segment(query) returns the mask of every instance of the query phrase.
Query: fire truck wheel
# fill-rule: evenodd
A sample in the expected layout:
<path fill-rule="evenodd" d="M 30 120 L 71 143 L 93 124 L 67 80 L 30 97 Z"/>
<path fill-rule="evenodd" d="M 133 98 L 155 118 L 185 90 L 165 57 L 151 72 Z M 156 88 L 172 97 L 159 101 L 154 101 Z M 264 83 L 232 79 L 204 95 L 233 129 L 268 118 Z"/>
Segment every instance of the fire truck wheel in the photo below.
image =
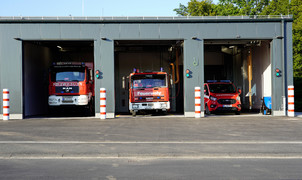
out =
<path fill-rule="evenodd" d="M 55 108 L 53 107 L 49 107 L 49 115 L 52 116 L 55 114 Z"/>
<path fill-rule="evenodd" d="M 236 111 L 235 113 L 236 115 L 240 115 L 241 112 L 240 111 Z"/>
<path fill-rule="evenodd" d="M 206 110 L 205 111 L 206 115 L 210 115 L 211 113 L 209 110 L 208 106 L 206 104 Z"/>

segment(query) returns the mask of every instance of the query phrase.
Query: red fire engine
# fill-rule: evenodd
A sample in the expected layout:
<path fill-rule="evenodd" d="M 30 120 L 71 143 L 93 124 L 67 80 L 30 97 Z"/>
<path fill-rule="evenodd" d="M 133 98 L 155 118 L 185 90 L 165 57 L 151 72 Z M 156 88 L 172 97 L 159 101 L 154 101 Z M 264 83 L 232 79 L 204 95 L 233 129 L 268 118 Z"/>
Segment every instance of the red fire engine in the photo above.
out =
<path fill-rule="evenodd" d="M 91 113 L 92 111 L 94 99 L 94 86 L 92 73 L 93 71 L 93 63 L 69 62 L 57 62 L 52 65 L 49 70 L 49 94 L 48 103 L 50 108 L 71 106 L 86 107 Z"/>
<path fill-rule="evenodd" d="M 169 95 L 168 82 L 168 76 L 166 72 L 147 72 L 139 73 L 138 70 L 134 70 L 134 72 L 130 74 L 129 79 L 129 109 L 133 116 L 135 116 L 137 112 L 143 110 L 147 110 L 166 111 L 170 109 Z"/>
<path fill-rule="evenodd" d="M 241 111 L 241 103 L 240 98 L 241 90 L 236 88 L 232 82 L 228 80 L 223 80 L 219 81 L 215 80 L 206 81 L 208 82 L 204 84 L 204 101 L 205 113 L 209 115 L 209 114 L 217 112 L 235 112 L 235 114 L 239 115 Z"/>

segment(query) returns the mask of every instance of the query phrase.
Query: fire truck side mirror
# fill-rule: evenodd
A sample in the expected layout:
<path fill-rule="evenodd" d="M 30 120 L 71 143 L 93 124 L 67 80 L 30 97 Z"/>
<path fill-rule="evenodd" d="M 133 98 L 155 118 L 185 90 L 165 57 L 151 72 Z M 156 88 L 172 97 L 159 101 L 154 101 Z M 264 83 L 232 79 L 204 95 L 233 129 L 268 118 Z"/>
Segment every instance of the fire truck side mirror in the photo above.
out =
<path fill-rule="evenodd" d="M 89 69 L 89 73 L 90 79 L 88 80 L 93 81 L 93 70 L 91 69 Z"/>
<path fill-rule="evenodd" d="M 238 90 L 239 96 L 242 92 L 242 91 L 239 87 Z"/>

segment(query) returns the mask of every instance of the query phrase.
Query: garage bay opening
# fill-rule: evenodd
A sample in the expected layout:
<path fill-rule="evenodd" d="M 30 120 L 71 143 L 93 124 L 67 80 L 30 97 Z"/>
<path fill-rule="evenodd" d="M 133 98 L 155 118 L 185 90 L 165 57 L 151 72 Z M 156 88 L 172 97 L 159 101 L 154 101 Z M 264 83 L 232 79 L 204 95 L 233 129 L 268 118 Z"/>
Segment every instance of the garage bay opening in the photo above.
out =
<path fill-rule="evenodd" d="M 179 114 L 183 114 L 184 110 L 183 95 L 183 40 L 119 40 L 115 42 L 115 99 L 115 108 L 116 114 L 128 114 L 132 113 L 132 115 L 141 114 Z"/>
<path fill-rule="evenodd" d="M 53 116 L 57 117 L 80 116 L 89 116 L 94 115 L 94 81 L 93 77 L 94 59 L 94 41 L 23 41 L 23 110 L 24 118 L 31 117 L 48 117 Z"/>
<path fill-rule="evenodd" d="M 272 80 L 271 73 L 272 75 L 271 64 L 271 40 L 206 40 L 205 42 L 204 71 L 205 83 L 215 80 L 217 81 L 226 80 L 232 82 L 238 91 L 240 88 L 240 93 L 236 92 L 240 95 L 241 104 L 243 112 L 254 112 L 259 113 L 263 102 L 263 97 L 271 97 L 272 93 Z M 236 97 L 237 101 L 240 98 Z M 208 106 L 205 103 L 205 108 Z M 234 100 L 237 104 L 239 102 Z"/>

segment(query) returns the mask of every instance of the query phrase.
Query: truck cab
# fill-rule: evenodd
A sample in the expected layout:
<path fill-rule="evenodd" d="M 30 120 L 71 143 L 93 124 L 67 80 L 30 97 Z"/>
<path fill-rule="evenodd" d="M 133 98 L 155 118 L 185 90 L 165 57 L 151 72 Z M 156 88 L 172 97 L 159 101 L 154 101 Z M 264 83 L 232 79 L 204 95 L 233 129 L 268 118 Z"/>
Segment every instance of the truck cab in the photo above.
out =
<path fill-rule="evenodd" d="M 232 82 L 228 80 L 223 80 L 219 81 L 215 80 L 206 81 L 208 82 L 204 84 L 204 101 L 205 113 L 208 115 L 212 113 L 221 112 L 233 112 L 238 115 L 239 115 L 241 111 L 241 102 L 240 98 L 241 90 L 236 88 Z"/>
<path fill-rule="evenodd" d="M 54 107 L 79 106 L 85 107 L 92 108 L 93 103 L 94 91 L 94 85 L 91 73 L 92 73 L 92 65 L 87 66 L 87 63 L 79 63 L 59 62 L 52 65 L 49 70 L 49 94 L 48 103 L 50 107 Z"/>
<path fill-rule="evenodd" d="M 168 82 L 168 76 L 166 72 L 144 72 L 142 73 L 136 72 L 130 74 L 129 79 L 129 109 L 131 113 L 135 116 L 137 112 L 143 110 L 147 110 L 166 111 L 170 109 L 169 95 Z"/>

